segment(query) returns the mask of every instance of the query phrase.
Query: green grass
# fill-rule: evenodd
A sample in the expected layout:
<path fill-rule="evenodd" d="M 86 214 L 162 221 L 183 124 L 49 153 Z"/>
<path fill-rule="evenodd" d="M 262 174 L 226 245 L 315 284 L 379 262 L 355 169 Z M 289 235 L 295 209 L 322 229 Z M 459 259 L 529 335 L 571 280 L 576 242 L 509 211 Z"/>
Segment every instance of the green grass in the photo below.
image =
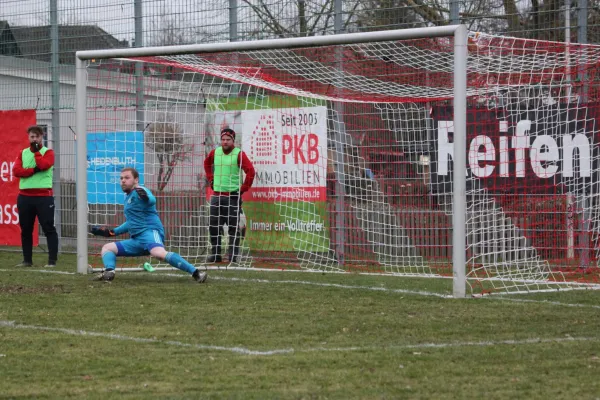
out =
<path fill-rule="evenodd" d="M 20 260 L 20 254 L 0 251 L 0 398 L 183 398 L 306 399 L 487 398 L 592 399 L 600 397 L 600 291 L 577 291 L 482 299 L 455 300 L 415 294 L 410 292 L 449 292 L 450 281 L 411 279 L 375 276 L 306 274 L 293 272 L 210 272 L 208 284 L 200 285 L 184 274 L 144 273 L 119 274 L 112 284 L 90 281 L 91 276 L 35 272 L 40 269 L 18 269 L 12 266 Z M 75 257 L 64 255 L 57 270 L 75 272 Z M 247 354 L 234 348 L 267 353 Z"/>

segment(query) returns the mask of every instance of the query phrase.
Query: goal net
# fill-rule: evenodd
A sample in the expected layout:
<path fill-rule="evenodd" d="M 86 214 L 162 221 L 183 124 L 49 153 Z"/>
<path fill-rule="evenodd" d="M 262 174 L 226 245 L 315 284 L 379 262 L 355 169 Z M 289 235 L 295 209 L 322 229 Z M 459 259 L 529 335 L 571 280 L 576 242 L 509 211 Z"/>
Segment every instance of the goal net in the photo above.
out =
<path fill-rule="evenodd" d="M 269 48 L 91 60 L 87 66 L 87 122 L 88 224 L 118 225 L 123 222 L 123 195 L 118 184 L 119 169 L 128 166 L 138 168 L 141 183 L 153 192 L 166 230 L 165 246 L 198 265 L 245 268 L 296 269 L 437 277 L 453 277 L 452 252 L 466 251 L 466 284 L 471 293 L 520 292 L 592 287 L 598 283 L 599 231 L 597 122 L 599 115 L 597 74 L 600 57 L 599 47 L 492 36 L 470 32 L 467 45 L 466 203 L 461 211 L 466 217 L 466 248 L 453 248 L 454 126 L 454 37 L 448 36 L 334 45 Z M 236 132 L 235 143 L 251 161 L 256 172 L 252 188 L 240 197 L 229 198 L 244 210 L 233 230 L 226 217 L 218 219 L 220 241 L 216 247 L 209 237 L 211 190 L 206 178 L 204 161 L 221 143 L 221 129 L 230 128 Z M 118 267 L 138 266 L 144 259 L 120 260 Z M 90 254 L 98 254 L 102 240 L 89 240 Z M 222 263 L 207 264 L 208 255 L 221 255 Z M 233 261 L 227 257 L 231 248 L 237 249 Z M 98 266 L 100 259 L 91 257 L 91 264 Z M 240 185 L 247 175 L 240 170 Z"/>

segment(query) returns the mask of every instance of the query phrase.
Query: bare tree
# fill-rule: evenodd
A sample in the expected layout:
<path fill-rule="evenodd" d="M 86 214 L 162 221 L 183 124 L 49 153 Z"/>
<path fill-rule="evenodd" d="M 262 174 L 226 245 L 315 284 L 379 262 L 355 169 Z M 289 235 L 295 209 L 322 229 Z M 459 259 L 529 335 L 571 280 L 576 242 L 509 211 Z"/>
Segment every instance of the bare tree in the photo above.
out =
<path fill-rule="evenodd" d="M 368 30 L 408 28 L 422 26 L 436 26 L 449 24 L 450 10 L 449 0 L 344 0 L 342 30 L 347 31 L 364 31 Z M 334 32 L 334 0 L 294 0 L 276 5 L 263 0 L 242 0 L 258 20 L 260 24 L 250 35 L 257 37 L 269 36 L 274 37 L 310 36 Z M 461 2 L 461 16 L 467 23 L 471 22 L 474 27 L 480 27 L 487 19 L 503 21 L 511 17 L 503 14 L 500 8 L 517 9 L 517 5 L 521 0 L 474 0 L 469 2 Z M 499 24 L 487 24 L 494 27 Z"/>
<path fill-rule="evenodd" d="M 163 114 L 158 118 L 159 120 L 148 125 L 145 131 L 145 144 L 149 149 L 153 150 L 159 163 L 159 168 L 157 182 L 159 193 L 164 190 L 171 178 L 174 170 L 178 163 L 189 159 L 193 146 L 186 143 L 181 126 L 177 123 L 171 115 L 167 114 Z"/>
<path fill-rule="evenodd" d="M 442 26 L 450 23 L 450 0 L 361 0 L 354 21 L 359 30 L 396 29 L 424 26 Z M 506 30 L 508 25 L 519 26 L 519 8 L 521 0 L 475 0 L 466 2 L 460 1 L 459 16 L 462 22 L 468 25 L 473 30 L 493 33 Z"/>
<path fill-rule="evenodd" d="M 410 28 L 422 25 L 422 20 L 414 8 L 406 6 L 406 0 L 362 0 L 361 6 L 357 13 L 355 24 L 358 30 L 384 30 L 389 29 Z"/>
<path fill-rule="evenodd" d="M 563 28 L 565 24 L 565 15 L 564 2 L 561 0 L 553 0 L 545 1 L 541 3 L 537 0 L 532 0 L 530 8 L 526 9 L 520 16 L 520 20 L 521 36 L 544 40 L 557 40 L 561 41 L 565 40 L 565 32 Z M 575 23 L 578 19 L 571 17 L 572 33 L 576 32 Z"/>
<path fill-rule="evenodd" d="M 194 30 L 189 25 L 186 20 L 184 15 L 174 14 L 164 5 L 159 13 L 150 19 L 150 28 L 148 34 L 148 45 L 153 46 L 158 46 L 177 45 L 194 43 L 195 39 L 193 34 Z"/>
<path fill-rule="evenodd" d="M 564 11 L 561 0 L 475 0 L 471 1 L 460 1 L 460 19 L 473 30 L 489 33 L 506 34 L 539 39 L 564 40 Z M 437 26 L 450 24 L 450 0 L 344 0 L 343 23 L 342 29 L 346 31 L 357 31 L 406 28 L 421 26 Z M 275 37 L 311 36 L 333 32 L 334 8 L 334 0 L 295 0 L 273 3 L 266 0 L 241 0 L 247 5 L 249 10 L 258 21 L 257 27 L 248 34 L 254 38 Z M 588 7 L 588 24 L 593 28 L 598 19 L 595 7 Z M 571 19 L 573 35 L 577 31 L 574 15 Z"/>
<path fill-rule="evenodd" d="M 282 38 L 298 36 L 311 36 L 333 32 L 334 10 L 334 0 L 294 0 L 274 5 L 264 0 L 242 0 L 259 20 L 259 26 L 249 33 L 253 37 L 264 38 L 265 36 Z M 344 17 L 342 29 L 346 29 L 351 22 L 361 0 L 346 0 Z"/>

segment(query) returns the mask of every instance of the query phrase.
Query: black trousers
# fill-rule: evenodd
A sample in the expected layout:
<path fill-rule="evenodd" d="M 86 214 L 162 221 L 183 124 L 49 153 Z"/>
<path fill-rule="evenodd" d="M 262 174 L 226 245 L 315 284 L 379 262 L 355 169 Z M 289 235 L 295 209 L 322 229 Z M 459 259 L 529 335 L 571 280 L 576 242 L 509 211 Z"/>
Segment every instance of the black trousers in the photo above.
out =
<path fill-rule="evenodd" d="M 242 202 L 239 194 L 232 194 L 230 196 L 216 195 L 211 196 L 210 205 L 209 229 L 211 248 L 211 254 L 216 255 L 221 255 L 221 241 L 222 225 L 228 224 L 228 234 L 230 239 L 228 251 L 229 256 L 236 256 L 240 254 L 240 244 L 239 219 Z"/>
<path fill-rule="evenodd" d="M 51 196 L 29 196 L 19 195 L 17 199 L 17 205 L 19 216 L 19 222 L 21 230 L 21 235 L 23 258 L 25 262 L 32 262 L 33 233 L 36 216 L 47 239 L 49 256 L 49 263 L 54 263 L 57 261 L 58 249 L 58 235 L 54 223 L 55 214 L 54 198 Z"/>

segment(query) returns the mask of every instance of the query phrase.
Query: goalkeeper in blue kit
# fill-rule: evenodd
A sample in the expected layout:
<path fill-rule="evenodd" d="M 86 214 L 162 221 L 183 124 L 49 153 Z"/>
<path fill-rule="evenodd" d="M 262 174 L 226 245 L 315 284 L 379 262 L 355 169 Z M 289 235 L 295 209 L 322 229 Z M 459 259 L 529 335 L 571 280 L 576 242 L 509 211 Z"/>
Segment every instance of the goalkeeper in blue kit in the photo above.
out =
<path fill-rule="evenodd" d="M 102 227 L 96 226 L 92 227 L 91 233 L 97 236 L 112 237 L 126 233 L 130 233 L 130 239 L 105 244 L 102 248 L 101 256 L 104 266 L 104 271 L 98 280 L 109 281 L 114 280 L 117 256 L 129 257 L 150 255 L 161 260 L 165 260 L 174 267 L 187 272 L 199 283 L 205 282 L 208 274 L 196 268 L 178 254 L 173 252 L 167 252 L 164 247 L 164 229 L 156 208 L 156 199 L 149 190 L 139 185 L 139 172 L 133 168 L 125 168 L 121 171 L 120 178 L 121 189 L 126 193 L 124 212 L 126 220 L 123 224 L 115 228 Z"/>

